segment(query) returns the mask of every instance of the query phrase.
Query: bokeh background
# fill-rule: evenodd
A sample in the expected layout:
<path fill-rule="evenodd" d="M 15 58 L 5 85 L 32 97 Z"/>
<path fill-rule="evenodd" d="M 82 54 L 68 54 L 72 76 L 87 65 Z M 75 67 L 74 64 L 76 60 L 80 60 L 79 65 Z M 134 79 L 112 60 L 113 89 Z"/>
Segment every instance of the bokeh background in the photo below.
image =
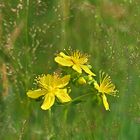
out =
<path fill-rule="evenodd" d="M 140 140 L 140 55 L 140 0 L 51 0 L 0 0 L 0 140 Z M 40 109 L 41 101 L 30 100 L 26 95 L 26 91 L 34 86 L 34 79 L 38 74 L 49 73 L 55 70 L 57 66 L 53 60 L 56 53 L 68 48 L 77 49 L 91 55 L 90 60 L 94 70 L 97 74 L 100 69 L 106 72 L 112 77 L 113 84 L 114 83 L 119 91 L 119 98 L 108 97 L 110 105 L 111 111 L 109 112 L 104 109 L 103 105 L 94 105 L 90 100 L 80 104 L 70 106 L 68 111 L 63 107 L 56 107 L 52 108 L 53 112 L 44 111 Z M 79 91 L 75 88 L 75 95 Z M 67 119 L 65 118 L 67 113 Z"/>

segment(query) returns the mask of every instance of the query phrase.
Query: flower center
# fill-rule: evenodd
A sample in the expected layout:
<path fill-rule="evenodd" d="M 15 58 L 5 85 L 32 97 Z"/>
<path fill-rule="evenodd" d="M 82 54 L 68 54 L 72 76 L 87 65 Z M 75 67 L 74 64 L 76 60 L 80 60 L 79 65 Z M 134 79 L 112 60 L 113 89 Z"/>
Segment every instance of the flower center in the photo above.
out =
<path fill-rule="evenodd" d="M 72 54 L 72 56 L 76 59 L 78 59 L 82 57 L 83 55 L 78 51 L 74 51 Z"/>

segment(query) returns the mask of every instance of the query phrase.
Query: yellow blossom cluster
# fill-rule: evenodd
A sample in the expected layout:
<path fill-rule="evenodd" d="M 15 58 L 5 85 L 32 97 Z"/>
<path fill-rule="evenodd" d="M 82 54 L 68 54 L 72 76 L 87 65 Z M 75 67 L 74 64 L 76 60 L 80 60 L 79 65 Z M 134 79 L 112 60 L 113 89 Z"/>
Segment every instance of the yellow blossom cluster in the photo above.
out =
<path fill-rule="evenodd" d="M 94 72 L 91 69 L 88 64 L 88 55 L 86 54 L 81 53 L 80 51 L 76 50 L 77 51 L 73 51 L 69 54 L 65 54 L 64 52 L 60 52 L 54 59 L 61 67 L 67 67 L 67 69 L 72 69 L 76 74 L 78 78 L 78 83 L 82 85 L 83 83 L 84 85 L 88 84 L 93 88 L 97 89 L 97 90 L 103 101 L 103 104 L 106 110 L 110 110 L 106 95 L 114 95 L 115 97 L 117 90 L 116 91 L 115 86 L 112 82 L 110 76 L 104 73 L 105 72 L 100 73 L 100 78 L 99 76 L 100 81 L 98 82 L 92 77 L 96 76 Z M 37 81 L 36 79 L 39 88 L 35 90 L 30 90 L 27 92 L 27 96 L 31 98 L 36 99 L 40 97 L 42 97 L 44 100 L 41 106 L 41 107 L 43 110 L 47 110 L 51 108 L 54 105 L 55 101 L 55 100 L 60 102 L 61 103 L 71 102 L 73 100 L 72 97 L 70 97 L 68 90 L 68 86 L 70 81 L 73 79 L 73 75 L 68 71 L 66 75 L 60 76 L 60 74 L 55 73 L 51 75 L 52 74 L 43 75 L 37 78 Z M 82 76 L 83 72 L 87 79 Z"/>

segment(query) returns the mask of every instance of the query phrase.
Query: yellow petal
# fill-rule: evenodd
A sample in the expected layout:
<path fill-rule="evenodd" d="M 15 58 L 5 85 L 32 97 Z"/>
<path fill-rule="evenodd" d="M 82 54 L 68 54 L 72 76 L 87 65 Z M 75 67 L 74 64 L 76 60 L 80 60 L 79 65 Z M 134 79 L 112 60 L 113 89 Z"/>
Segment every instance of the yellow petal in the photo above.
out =
<path fill-rule="evenodd" d="M 108 105 L 107 99 L 105 95 L 106 94 L 102 94 L 103 103 L 106 110 L 110 110 L 109 107 L 109 103 Z"/>
<path fill-rule="evenodd" d="M 34 91 L 30 90 L 27 92 L 27 96 L 34 99 L 39 98 L 41 96 L 46 94 L 46 91 L 44 90 L 38 89 L 36 90 L 32 90 Z"/>
<path fill-rule="evenodd" d="M 73 65 L 73 67 L 72 68 L 79 73 L 82 73 L 82 70 L 79 65 Z"/>
<path fill-rule="evenodd" d="M 58 82 L 56 84 L 58 88 L 62 88 L 66 86 L 69 82 L 70 78 L 70 75 L 67 75 L 58 80 Z"/>
<path fill-rule="evenodd" d="M 71 57 L 67 55 L 66 55 L 62 52 L 61 51 L 59 55 L 66 59 L 71 59 Z"/>
<path fill-rule="evenodd" d="M 104 73 L 103 71 L 101 74 L 100 72 L 100 92 L 112 95 L 115 95 L 117 91 L 116 89 L 115 91 L 115 85 L 113 84 L 109 75 Z"/>
<path fill-rule="evenodd" d="M 87 67 L 89 66 L 83 65 L 81 65 L 81 68 L 88 74 L 93 76 L 97 76 Z"/>
<path fill-rule="evenodd" d="M 98 83 L 96 81 L 94 82 L 94 86 L 98 91 L 99 92 L 100 92 L 100 88 Z"/>
<path fill-rule="evenodd" d="M 43 110 L 47 110 L 47 109 L 51 108 L 51 107 L 54 103 L 55 99 L 55 96 L 51 94 L 49 94 L 49 93 L 45 95 L 45 98 L 43 103 L 41 107 Z"/>
<path fill-rule="evenodd" d="M 65 103 L 63 102 L 68 102 L 72 100 L 70 96 L 68 95 L 67 90 L 68 89 L 60 89 L 55 92 L 56 97 L 61 101 L 59 102 Z"/>
<path fill-rule="evenodd" d="M 69 67 L 73 65 L 73 62 L 70 60 L 68 60 L 64 58 L 58 56 L 56 57 L 55 58 L 55 62 L 56 62 L 61 65 L 64 66 L 68 66 Z"/>

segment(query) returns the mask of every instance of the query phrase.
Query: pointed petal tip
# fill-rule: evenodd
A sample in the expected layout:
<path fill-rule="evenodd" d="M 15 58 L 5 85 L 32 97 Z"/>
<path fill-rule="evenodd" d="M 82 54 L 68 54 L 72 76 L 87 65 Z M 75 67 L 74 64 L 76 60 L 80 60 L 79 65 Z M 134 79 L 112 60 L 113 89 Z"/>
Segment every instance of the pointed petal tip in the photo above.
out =
<path fill-rule="evenodd" d="M 61 65 L 64 66 L 68 66 L 69 67 L 73 65 L 73 62 L 70 60 L 68 60 L 62 57 L 58 56 L 54 58 L 55 62 L 56 62 Z"/>
<path fill-rule="evenodd" d="M 96 74 L 92 73 L 91 77 L 92 76 L 96 76 Z"/>
<path fill-rule="evenodd" d="M 41 109 L 44 110 L 49 110 L 49 108 L 45 108 L 42 104 Z"/>
<path fill-rule="evenodd" d="M 87 65 L 81 65 L 81 68 L 88 74 L 92 76 L 96 76 L 88 67 Z"/>
<path fill-rule="evenodd" d="M 55 94 L 57 98 L 58 98 L 61 103 L 63 103 L 68 102 L 72 100 L 68 93 L 67 94 L 67 89 L 58 89 L 60 90 L 55 93 Z"/>
<path fill-rule="evenodd" d="M 40 97 L 41 96 L 45 94 L 45 91 L 41 90 L 42 89 L 38 89 L 36 90 L 30 90 L 26 93 L 28 97 L 35 99 Z"/>
<path fill-rule="evenodd" d="M 48 94 L 46 94 L 45 97 L 43 104 L 41 105 L 41 109 L 46 110 L 50 109 L 53 105 L 55 100 L 55 96 L 52 96 Z"/>

